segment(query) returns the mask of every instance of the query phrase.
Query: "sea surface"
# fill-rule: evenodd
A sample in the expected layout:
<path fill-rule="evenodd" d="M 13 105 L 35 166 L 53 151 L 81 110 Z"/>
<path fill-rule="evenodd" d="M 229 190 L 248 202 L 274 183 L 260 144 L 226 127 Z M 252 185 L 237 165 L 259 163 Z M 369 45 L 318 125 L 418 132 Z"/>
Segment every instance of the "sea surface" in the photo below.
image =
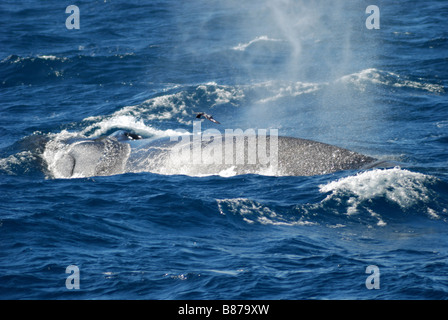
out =
<path fill-rule="evenodd" d="M 162 1 L 25 1 L 1 0 L 0 11 L 0 299 L 448 299 L 448 2 L 444 0 L 416 1 L 296 1 L 290 0 Z M 210 113 L 221 125 L 201 119 L 202 129 L 278 129 L 278 135 L 311 139 L 345 148 L 388 162 L 388 166 L 363 170 L 351 170 L 314 176 L 278 176 L 261 173 L 238 175 L 228 171 L 205 175 L 192 174 L 166 165 L 156 172 L 149 170 L 114 175 L 59 178 L 50 165 L 58 155 L 48 151 L 48 144 L 64 137 L 99 138 L 123 129 L 148 138 L 169 136 L 178 130 L 192 131 L 196 111 Z M 76 5 L 80 12 L 67 10 L 68 5 Z M 72 27 L 79 16 L 79 30 Z M 365 10 L 374 3 L 378 10 Z"/>

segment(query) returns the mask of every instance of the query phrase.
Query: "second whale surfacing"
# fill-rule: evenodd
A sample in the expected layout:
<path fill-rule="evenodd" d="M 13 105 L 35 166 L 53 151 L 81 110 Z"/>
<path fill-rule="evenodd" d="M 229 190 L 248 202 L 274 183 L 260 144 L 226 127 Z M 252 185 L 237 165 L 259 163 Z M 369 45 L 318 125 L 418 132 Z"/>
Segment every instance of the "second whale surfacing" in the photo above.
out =
<path fill-rule="evenodd" d="M 44 156 L 50 176 L 54 178 L 66 178 L 104 176 L 134 172 L 148 172 L 174 175 L 178 174 L 191 176 L 256 174 L 276 176 L 307 176 L 327 174 L 343 170 L 367 169 L 376 165 L 377 159 L 335 146 L 315 141 L 291 137 L 275 136 L 244 135 L 240 136 L 213 135 L 213 138 L 202 139 L 190 134 L 173 137 L 142 139 L 138 136 L 120 130 L 112 135 L 95 139 L 67 139 L 46 146 Z"/>

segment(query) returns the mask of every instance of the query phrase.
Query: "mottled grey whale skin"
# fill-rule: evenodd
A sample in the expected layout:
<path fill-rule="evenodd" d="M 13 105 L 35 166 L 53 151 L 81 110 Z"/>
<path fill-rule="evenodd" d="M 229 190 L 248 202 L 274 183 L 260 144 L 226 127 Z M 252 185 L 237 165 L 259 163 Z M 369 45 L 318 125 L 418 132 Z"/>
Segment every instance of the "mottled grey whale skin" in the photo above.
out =
<path fill-rule="evenodd" d="M 238 155 L 237 144 L 241 145 L 241 140 L 236 136 L 230 138 L 219 134 L 212 139 L 200 142 L 200 147 L 202 154 L 202 160 L 198 163 L 192 163 L 193 141 L 190 134 L 184 141 L 167 137 L 163 138 L 141 139 L 135 140 L 119 131 L 111 136 L 90 140 L 86 139 L 66 143 L 71 143 L 65 154 L 56 161 L 55 169 L 58 177 L 64 178 L 113 175 L 130 172 L 150 172 L 162 174 L 211 175 L 217 175 L 223 172 L 230 175 L 241 174 L 262 174 L 278 176 L 307 176 L 327 174 L 343 170 L 365 169 L 375 165 L 376 159 L 346 149 L 315 141 L 297 138 L 280 136 L 276 137 L 243 136 L 244 144 L 244 155 Z M 260 160 L 258 143 L 265 145 L 264 154 L 264 162 Z M 221 158 L 216 156 L 216 142 L 218 142 L 222 152 Z M 226 150 L 234 150 L 230 161 L 225 159 Z M 271 143 L 276 141 L 278 146 L 275 150 L 271 148 Z M 250 155 L 256 161 L 249 161 Z M 211 148 L 213 141 L 215 148 Z"/>
<path fill-rule="evenodd" d="M 131 149 L 129 144 L 120 142 L 114 138 L 107 137 L 93 140 L 84 140 L 73 142 L 62 156 L 58 158 L 53 169 L 53 176 L 60 178 L 82 177 L 99 176 L 106 176 L 124 173 L 125 166 Z"/>
<path fill-rule="evenodd" d="M 308 176 L 326 174 L 344 170 L 364 169 L 378 161 L 374 158 L 357 153 L 346 149 L 323 143 L 305 139 L 286 137 L 279 137 L 278 143 L 279 155 L 279 165 L 284 175 L 303 176 Z"/>

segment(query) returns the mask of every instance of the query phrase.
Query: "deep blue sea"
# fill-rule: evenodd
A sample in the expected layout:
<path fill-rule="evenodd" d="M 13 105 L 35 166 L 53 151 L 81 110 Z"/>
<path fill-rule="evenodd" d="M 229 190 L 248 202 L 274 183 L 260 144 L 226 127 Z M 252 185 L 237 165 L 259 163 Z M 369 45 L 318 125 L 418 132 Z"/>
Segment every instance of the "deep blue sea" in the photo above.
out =
<path fill-rule="evenodd" d="M 295 1 L 291 0 L 91 1 L 0 1 L 0 299 L 367 299 L 448 299 L 448 2 L 444 0 L 416 1 Z M 315 176 L 278 176 L 259 173 L 239 175 L 228 171 L 205 175 L 192 174 L 185 166 L 162 164 L 158 169 L 112 175 L 60 178 L 51 165 L 59 155 L 50 146 L 65 137 L 99 138 L 124 129 L 148 138 L 169 136 L 178 128 L 191 133 L 196 111 L 211 113 L 222 125 L 202 120 L 202 129 L 278 129 L 278 135 L 310 139 L 353 150 L 392 164 L 382 168 L 343 171 Z M 69 5 L 76 5 L 80 13 L 65 10 Z M 368 5 L 376 5 L 378 10 L 365 12 Z M 70 28 L 79 16 L 79 29 Z M 75 266 L 79 273 L 71 273 L 69 266 Z"/>

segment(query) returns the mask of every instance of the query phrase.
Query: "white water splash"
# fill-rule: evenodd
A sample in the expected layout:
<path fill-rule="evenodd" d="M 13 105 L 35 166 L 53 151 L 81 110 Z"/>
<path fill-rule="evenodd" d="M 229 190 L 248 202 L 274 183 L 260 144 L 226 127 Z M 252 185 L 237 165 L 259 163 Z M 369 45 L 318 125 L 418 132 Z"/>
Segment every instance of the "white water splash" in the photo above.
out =
<path fill-rule="evenodd" d="M 234 199 L 216 199 L 219 208 L 219 212 L 223 215 L 231 214 L 238 217 L 242 217 L 244 221 L 250 224 L 257 223 L 265 225 L 299 226 L 312 225 L 315 223 L 307 221 L 291 219 L 278 214 L 267 206 L 250 199 L 242 198 L 236 198 Z"/>
<path fill-rule="evenodd" d="M 440 85 L 431 83 L 424 83 L 422 78 L 422 82 L 413 81 L 408 79 L 404 76 L 391 72 L 387 71 L 379 70 L 375 68 L 368 68 L 356 73 L 351 74 L 341 77 L 339 80 L 343 82 L 351 83 L 357 86 L 362 90 L 365 90 L 367 84 L 370 83 L 401 88 L 409 88 L 421 90 L 433 93 L 444 93 L 444 87 Z"/>
<path fill-rule="evenodd" d="M 427 187 L 428 183 L 436 182 L 434 177 L 396 167 L 391 169 L 377 169 L 360 173 L 356 175 L 343 178 L 324 185 L 320 185 L 319 191 L 323 193 L 329 193 L 322 203 L 332 200 L 337 200 L 347 196 L 349 197 L 347 201 L 348 206 L 345 214 L 350 215 L 357 214 L 362 203 L 377 198 L 384 198 L 393 203 L 399 205 L 402 209 L 406 209 L 410 208 L 418 203 L 425 203 L 428 207 L 429 216 L 432 218 L 436 217 L 435 211 L 429 207 L 431 200 L 431 193 Z M 378 225 L 386 225 L 380 215 L 368 209 L 371 216 L 378 218 Z"/>
<path fill-rule="evenodd" d="M 284 40 L 269 38 L 268 36 L 264 35 L 263 36 L 259 36 L 252 40 L 246 43 L 241 43 L 231 49 L 239 51 L 245 51 L 247 48 L 255 43 L 262 41 L 269 42 L 280 42 Z"/>

